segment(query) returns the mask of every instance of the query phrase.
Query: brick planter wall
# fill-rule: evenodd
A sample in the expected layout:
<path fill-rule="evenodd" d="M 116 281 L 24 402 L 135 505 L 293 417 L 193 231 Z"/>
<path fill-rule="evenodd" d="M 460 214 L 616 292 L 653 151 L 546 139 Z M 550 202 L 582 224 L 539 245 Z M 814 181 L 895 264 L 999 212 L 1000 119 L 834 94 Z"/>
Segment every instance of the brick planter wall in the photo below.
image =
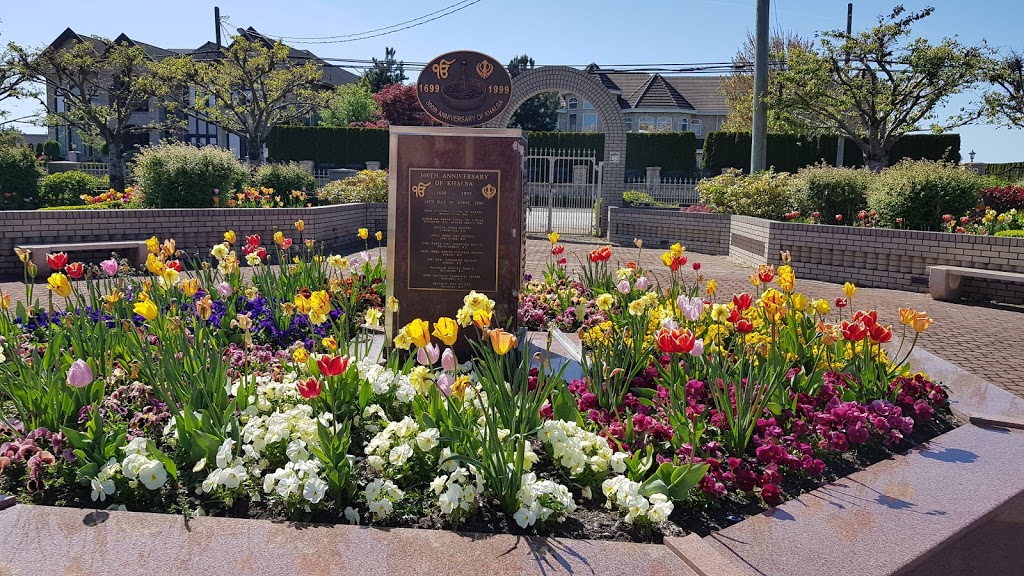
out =
<path fill-rule="evenodd" d="M 161 239 L 174 238 L 178 248 L 190 252 L 207 252 L 213 244 L 221 242 L 225 231 L 234 230 L 241 237 L 246 234 L 260 234 L 265 243 L 271 243 L 273 233 L 278 230 L 299 241 L 293 223 L 302 218 L 305 224 L 304 237 L 324 242 L 327 250 L 334 251 L 357 248 L 363 244 L 356 236 L 358 227 L 368 227 L 371 233 L 387 230 L 387 205 L 359 203 L 308 208 L 280 209 L 152 209 L 61 211 L 0 211 L 0 277 L 21 279 L 22 265 L 15 256 L 13 248 L 20 244 L 77 243 L 104 241 L 142 240 L 154 235 Z"/>
<path fill-rule="evenodd" d="M 611 208 L 609 224 L 610 241 L 627 244 L 639 236 L 650 246 L 664 246 L 679 241 L 695 252 L 727 255 L 746 264 L 781 264 L 780 251 L 790 250 L 799 275 L 803 278 L 833 282 L 851 281 L 863 286 L 922 292 L 928 291 L 927 266 L 946 265 L 1024 273 L 1024 238 L 1013 238 L 843 226 L 785 223 L 744 216 L 701 214 L 639 208 Z M 1024 286 L 979 280 L 968 280 L 964 292 L 979 299 L 1024 304 Z"/>

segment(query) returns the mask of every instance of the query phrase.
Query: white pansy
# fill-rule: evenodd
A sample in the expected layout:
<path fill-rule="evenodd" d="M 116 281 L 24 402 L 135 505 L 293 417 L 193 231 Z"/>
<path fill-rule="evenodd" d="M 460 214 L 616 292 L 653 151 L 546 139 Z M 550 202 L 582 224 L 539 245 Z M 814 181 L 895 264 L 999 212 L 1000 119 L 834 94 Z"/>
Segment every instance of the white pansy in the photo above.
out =
<path fill-rule="evenodd" d="M 413 454 L 412 446 L 408 444 L 400 444 L 389 451 L 389 461 L 392 465 L 399 466 L 404 465 Z"/>
<path fill-rule="evenodd" d="M 309 458 L 309 452 L 306 448 L 306 443 L 300 439 L 290 441 L 286 448 L 286 455 L 290 461 L 295 462 L 305 460 Z"/>
<path fill-rule="evenodd" d="M 141 454 L 130 454 L 122 461 L 121 470 L 126 479 L 133 480 L 139 477 L 140 469 L 149 462 L 149 459 L 145 456 Z"/>
<path fill-rule="evenodd" d="M 148 455 L 148 440 L 144 437 L 140 436 L 135 438 L 124 447 L 124 451 L 126 455 L 140 455 L 144 456 Z"/>
<path fill-rule="evenodd" d="M 419 433 L 416 438 L 417 445 L 421 451 L 427 452 L 438 446 L 440 435 L 438 428 L 431 428 Z"/>
<path fill-rule="evenodd" d="M 155 460 L 148 460 L 145 464 L 138 469 L 138 478 L 148 490 L 156 490 L 162 487 L 165 483 L 167 479 L 167 472 L 162 462 Z"/>
<path fill-rule="evenodd" d="M 113 494 L 115 491 L 115 484 L 112 479 L 100 480 L 98 477 L 91 480 L 91 489 L 92 487 L 91 498 L 94 501 L 105 501 L 106 497 Z"/>
<path fill-rule="evenodd" d="M 319 503 L 323 498 L 326 493 L 327 485 L 323 480 L 318 477 L 313 477 L 306 480 L 302 491 L 303 498 L 313 504 Z"/>
<path fill-rule="evenodd" d="M 360 523 L 360 516 L 358 510 L 351 507 L 346 507 L 344 511 L 344 515 L 346 519 L 350 524 L 357 525 Z"/>

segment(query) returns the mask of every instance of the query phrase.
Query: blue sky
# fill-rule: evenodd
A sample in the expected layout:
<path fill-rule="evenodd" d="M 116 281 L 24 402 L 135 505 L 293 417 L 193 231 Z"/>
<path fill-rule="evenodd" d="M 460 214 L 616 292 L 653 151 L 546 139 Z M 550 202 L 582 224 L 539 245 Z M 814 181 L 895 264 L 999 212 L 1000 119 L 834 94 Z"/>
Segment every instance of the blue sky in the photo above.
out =
<path fill-rule="evenodd" d="M 383 54 L 385 46 L 395 46 L 399 58 L 422 62 L 449 50 L 470 49 L 488 53 L 504 62 L 525 51 L 540 64 L 620 64 L 728 62 L 754 24 L 754 0 L 652 0 L 620 1 L 480 0 L 462 10 L 427 24 L 389 35 L 351 42 L 328 44 L 289 43 L 327 57 L 366 59 Z M 213 1 L 180 0 L 173 3 L 51 0 L 45 3 L 8 1 L 0 15 L 0 40 L 32 46 L 46 45 L 68 25 L 78 32 L 113 37 L 123 32 L 136 39 L 167 48 L 195 47 L 213 38 Z M 340 0 L 221 0 L 217 2 L 231 29 L 252 26 L 267 35 L 305 37 L 351 34 L 395 24 L 443 8 L 457 0 L 391 0 L 372 2 L 344 2 Z M 918 25 L 914 32 L 934 40 L 956 34 L 965 44 L 987 40 L 991 45 L 1024 50 L 1019 23 L 1024 20 L 1024 4 L 1016 0 L 961 1 L 935 0 L 936 13 Z M 772 26 L 811 36 L 816 30 L 845 27 L 846 1 L 829 0 L 772 0 Z M 1024 161 L 1024 131 L 986 126 L 970 126 L 956 130 L 963 135 L 963 154 L 975 149 L 979 162 Z M 878 15 L 888 12 L 898 0 L 859 0 L 854 3 L 854 29 L 872 25 Z M 32 113 L 39 104 L 24 101 L 10 110 L 17 117 Z M 971 101 L 971 96 L 960 96 L 948 106 L 952 112 Z M 904 0 L 907 9 L 919 9 L 927 4 Z"/>

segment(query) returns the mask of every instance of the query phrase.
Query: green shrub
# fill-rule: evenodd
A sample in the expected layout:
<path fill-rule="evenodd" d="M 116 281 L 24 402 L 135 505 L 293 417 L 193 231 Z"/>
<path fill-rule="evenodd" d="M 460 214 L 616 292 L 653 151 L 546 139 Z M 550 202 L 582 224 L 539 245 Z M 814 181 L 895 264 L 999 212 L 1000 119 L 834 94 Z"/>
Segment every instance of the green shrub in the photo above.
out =
<path fill-rule="evenodd" d="M 259 167 L 254 176 L 253 185 L 262 188 L 271 188 L 280 194 L 286 194 L 295 190 L 311 192 L 315 190 L 316 184 L 315 178 L 296 162 L 266 164 Z"/>
<path fill-rule="evenodd" d="M 248 179 L 248 169 L 236 159 L 231 151 L 214 146 L 198 148 L 185 143 L 164 143 L 156 146 L 144 147 L 136 155 L 132 165 L 132 174 L 139 190 L 141 206 L 149 208 L 204 208 L 214 206 L 213 196 L 218 195 L 225 196 L 242 189 Z"/>
<path fill-rule="evenodd" d="M 267 143 L 269 158 L 276 162 L 307 160 L 311 160 L 318 164 L 330 164 L 340 167 L 356 166 L 361 167 L 368 161 L 379 161 L 385 168 L 389 159 L 389 131 L 383 129 L 297 126 L 277 126 L 271 130 Z"/>
<path fill-rule="evenodd" d="M 39 191 L 39 182 L 43 174 L 37 163 L 32 151 L 25 147 L 0 148 L 0 209 L 22 209 L 34 207 Z"/>
<path fill-rule="evenodd" d="M 655 202 L 654 198 L 649 194 L 645 192 L 634 190 L 628 190 L 623 193 L 623 200 L 626 205 L 633 206 L 653 206 Z"/>
<path fill-rule="evenodd" d="M 714 212 L 751 216 L 777 220 L 781 220 L 784 214 L 792 210 L 795 197 L 800 186 L 798 179 L 789 173 L 776 173 L 771 170 L 748 176 L 737 170 L 727 170 L 724 174 L 698 182 L 697 189 L 702 203 L 707 205 Z"/>
<path fill-rule="evenodd" d="M 878 225 L 895 228 L 897 218 L 903 218 L 902 227 L 919 230 L 941 230 L 943 214 L 963 214 L 977 206 L 983 181 L 974 173 L 949 163 L 924 160 L 906 160 L 886 169 L 872 179 L 869 186 L 868 201 L 870 208 L 878 212 Z"/>
<path fill-rule="evenodd" d="M 1024 238 L 1024 230 L 1003 230 L 995 233 L 994 236 L 1001 237 L 1015 237 Z"/>
<path fill-rule="evenodd" d="M 48 140 L 43 143 L 43 149 L 42 153 L 50 160 L 55 160 L 61 158 L 61 147 L 59 142 L 55 140 Z"/>
<path fill-rule="evenodd" d="M 99 202 L 101 203 L 78 205 L 52 206 L 40 208 L 40 210 L 52 211 L 59 210 L 87 210 L 110 209 L 123 209 L 128 207 L 122 202 Z"/>
<path fill-rule="evenodd" d="M 85 194 L 92 195 L 99 184 L 98 179 L 86 173 L 78 171 L 68 171 L 49 174 L 43 179 L 40 191 L 38 204 L 43 207 L 77 205 L 82 203 L 81 196 Z"/>
<path fill-rule="evenodd" d="M 845 222 L 854 222 L 854 215 L 867 206 L 867 193 L 869 182 L 874 175 L 865 169 L 839 168 L 823 164 L 803 169 L 797 175 L 801 183 L 794 200 L 797 208 L 807 214 L 819 211 L 829 222 L 837 214 L 842 214 Z"/>
<path fill-rule="evenodd" d="M 388 199 L 388 183 L 387 172 L 383 170 L 364 170 L 351 177 L 343 180 L 329 182 L 318 191 L 317 196 L 323 203 L 328 204 L 363 202 L 386 203 Z"/>

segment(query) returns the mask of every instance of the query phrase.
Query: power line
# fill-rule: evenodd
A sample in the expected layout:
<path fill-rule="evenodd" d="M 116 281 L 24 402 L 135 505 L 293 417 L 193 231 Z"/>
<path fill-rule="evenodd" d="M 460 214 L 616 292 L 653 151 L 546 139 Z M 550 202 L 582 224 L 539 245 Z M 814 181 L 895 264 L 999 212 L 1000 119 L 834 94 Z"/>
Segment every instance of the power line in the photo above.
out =
<path fill-rule="evenodd" d="M 388 27 L 380 30 L 386 30 L 372 34 L 368 32 L 349 36 L 360 36 L 358 37 L 350 37 L 332 40 L 314 40 L 295 42 L 299 44 L 331 44 L 351 42 L 383 36 L 398 32 L 420 26 L 460 11 L 480 2 L 482 0 L 471 0 L 457 8 L 440 14 L 432 13 L 437 15 L 424 20 L 414 19 L 408 22 L 416 22 L 398 28 Z M 262 36 L 269 39 L 268 35 L 260 34 Z M 458 7 L 458 3 L 454 5 Z"/>
<path fill-rule="evenodd" d="M 378 32 L 394 28 L 417 21 L 450 9 L 470 1 L 471 0 L 460 0 L 460 1 L 430 13 L 385 27 L 369 30 L 364 32 L 341 35 L 330 36 L 308 37 L 282 36 L 281 35 L 267 34 L 277 38 L 292 40 L 324 40 L 350 38 Z"/>

